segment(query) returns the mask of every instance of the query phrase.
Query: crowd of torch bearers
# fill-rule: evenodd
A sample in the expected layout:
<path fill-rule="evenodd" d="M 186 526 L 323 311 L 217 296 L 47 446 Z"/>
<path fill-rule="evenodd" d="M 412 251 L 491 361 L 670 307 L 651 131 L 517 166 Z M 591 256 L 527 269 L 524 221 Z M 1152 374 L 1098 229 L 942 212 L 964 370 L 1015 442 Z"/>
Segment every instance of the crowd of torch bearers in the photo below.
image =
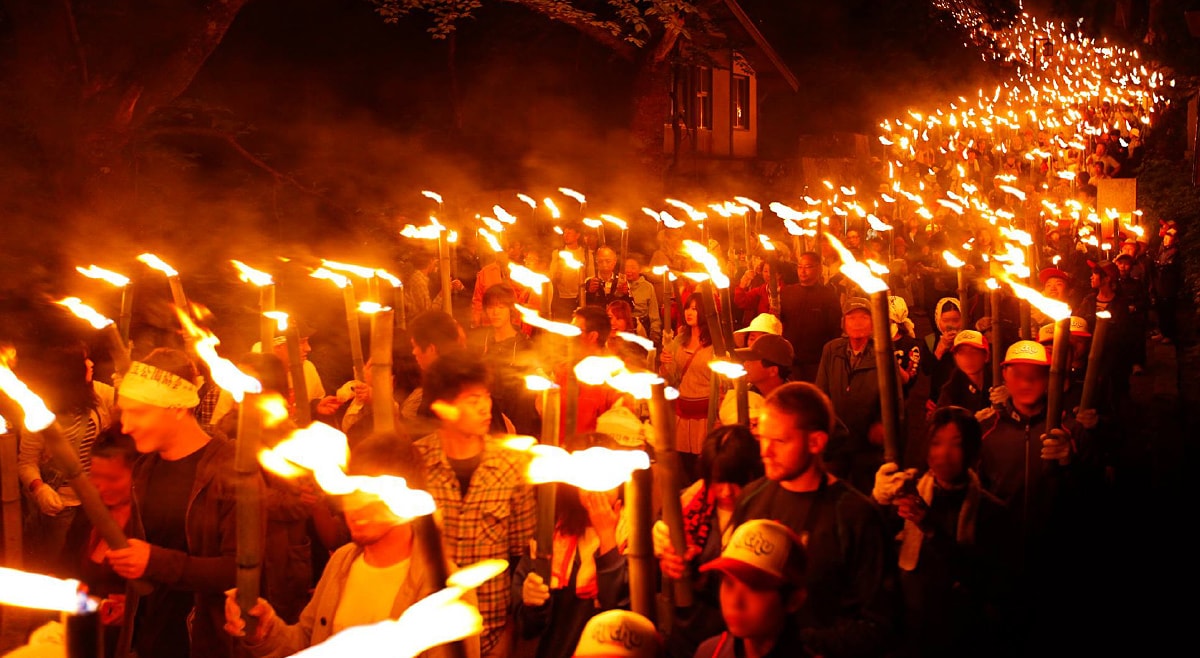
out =
<path fill-rule="evenodd" d="M 972 217 L 1004 238 L 983 259 L 990 271 L 976 273 L 976 286 L 986 283 L 995 345 L 999 346 L 1005 286 L 1021 301 L 1017 329 L 1022 338 L 1032 335 L 1031 306 L 1055 322 L 1046 430 L 1061 424 L 1069 357 L 1070 307 L 1027 286 L 1040 264 L 1045 225 L 1068 219 L 1075 239 L 1098 248 L 1118 230 L 1120 216 L 1051 197 L 1060 184 L 1075 190 L 1077 172 L 1067 166 L 1110 126 L 1090 124 L 1086 113 L 1104 103 L 1134 108 L 1147 126 L 1169 82 L 1125 49 L 1065 36 L 1065 28 L 1024 18 L 1004 35 L 992 34 L 1027 70 L 989 95 L 883 122 L 879 140 L 888 153 L 886 190 L 870 201 L 855 188 L 825 181 L 823 197 L 803 196 L 804 211 L 779 202 L 767 204 L 775 223 L 755 200 L 742 196 L 706 206 L 724 225 L 725 247 L 731 255 L 739 241 L 747 254 L 758 251 L 773 265 L 768 285 L 771 310 L 779 311 L 779 279 L 774 267 L 786 232 L 794 255 L 828 244 L 838 255 L 841 271 L 871 298 L 886 461 L 900 462 L 900 394 L 889 325 L 887 267 L 871 260 L 860 261 L 834 236 L 855 222 L 885 238 L 890 254 L 897 232 L 887 221 L 910 215 L 933 221 L 934 210 Z M 534 308 L 519 307 L 523 321 L 566 345 L 566 391 L 545 377 L 529 377 L 527 386 L 541 395 L 542 437 L 510 440 L 508 447 L 529 453 L 529 481 L 538 487 L 537 569 L 547 582 L 554 523 L 554 481 L 598 491 L 624 485 L 633 527 L 629 555 L 632 608 L 654 620 L 656 576 L 650 545 L 654 485 L 676 555 L 685 553 L 682 512 L 678 494 L 685 484 L 674 440 L 673 390 L 656 373 L 656 344 L 649 344 L 646 370 L 629 370 L 619 359 L 594 357 L 577 362 L 571 339 L 580 329 L 551 314 L 551 278 L 516 263 L 506 263 L 510 278 L 539 298 Z M 313 421 L 302 399 L 290 410 L 296 429 L 269 449 L 267 435 L 278 435 L 289 406 L 216 352 L 220 341 L 198 323 L 177 271 L 153 253 L 136 259 L 166 276 L 170 295 L 193 352 L 207 364 L 215 382 L 239 403 L 237 440 L 238 598 L 244 612 L 257 600 L 263 551 L 260 465 L 284 476 L 310 474 L 330 495 L 359 490 L 377 494 L 431 546 L 441 546 L 431 497 L 399 479 L 347 477 L 345 435 Z M 735 389 L 739 423 L 749 422 L 745 371 L 732 362 L 734 323 L 730 281 L 738 262 L 712 254 L 713 234 L 709 213 L 681 200 L 666 199 L 669 210 L 641 209 L 663 231 L 690 230 L 700 241 L 684 240 L 683 251 L 696 267 L 677 272 L 669 265 L 655 266 L 666 342 L 674 333 L 679 279 L 694 280 L 717 358 L 711 368 Z M 354 379 L 367 380 L 359 316 L 370 316 L 369 353 L 374 400 L 393 400 L 392 363 L 396 330 L 407 326 L 401 281 L 384 269 L 324 261 L 309 274 L 332 283 L 342 292 Z M 932 206 L 923 199 L 919 155 L 927 149 L 966 155 L 978 133 L 991 135 L 1004 154 L 1015 148 L 1024 126 L 1054 133 L 1053 148 L 1026 145 L 1021 157 L 1047 169 L 1037 205 L 1029 201 L 1029 192 L 1007 184 L 999 186 L 1016 210 L 990 206 L 979 188 L 961 175 L 957 186 Z M 354 630 L 305 652 L 306 656 L 347 655 L 375 643 L 398 648 L 396 655 L 415 655 L 426 647 L 468 636 L 481 628 L 478 612 L 461 601 L 462 593 L 502 571 L 504 565 L 486 564 L 440 577 L 446 588 L 413 608 L 400 620 Z M 579 383 L 608 386 L 649 403 L 654 461 L 645 450 L 611 451 L 599 447 L 570 455 L 560 448 L 560 406 L 568 433 L 575 430 Z M 111 548 L 128 546 L 127 539 L 99 498 L 49 409 L 5 364 L 0 364 L 0 388 L 7 397 L 0 422 L 41 434 L 80 499 L 84 513 Z M 405 239 L 436 242 L 443 304 L 450 313 L 460 236 L 476 237 L 501 254 L 506 229 L 519 219 L 499 205 L 472 230 L 455 231 L 442 222 L 448 213 L 439 193 L 424 192 L 438 207 L 426 226 L 405 225 L 398 234 Z M 135 302 L 129 277 L 93 265 L 77 271 L 122 290 L 116 322 L 74 296 L 57 302 L 101 333 L 118 376 L 130 367 L 130 328 Z M 76 583 L 3 568 L 0 572 L 0 602 L 87 617 L 95 608 Z M 239 261 L 232 262 L 242 280 L 259 288 L 259 334 L 264 350 L 281 331 L 286 338 L 294 390 L 305 391 L 297 316 L 277 309 L 275 277 Z M 20 555 L 19 495 L 15 488 L 16 436 L 7 430 L 0 444 L 5 555 Z M 611 226 L 622 264 L 629 252 L 631 223 L 611 213 L 589 218 L 587 197 L 568 187 L 557 191 L 578 204 L 578 215 L 599 246 L 607 245 Z M 1110 317 L 1100 312 L 1094 329 L 1080 409 L 1092 409 Z M 966 246 L 940 255 L 956 273 L 959 304 L 966 320 L 972 288 Z M 557 223 L 563 215 L 556 201 L 519 194 L 517 199 L 530 209 L 525 221 Z M 585 247 L 583 262 L 564 250 L 561 260 L 584 279 L 594 268 L 594 251 Z M 1047 37 L 1060 44 L 1054 56 L 1030 63 L 1031 43 Z M 395 432 L 395 417 L 389 404 L 375 404 L 375 430 Z M 692 589 L 681 580 L 670 587 L 675 607 L 688 607 Z M 95 641 L 71 643 L 71 656 L 94 655 Z M 1001 382 L 999 347 L 992 349 L 993 382 Z M 1141 235 L 1143 227 L 1127 223 L 1119 228 Z M 715 376 L 712 395 L 719 396 L 721 384 Z"/>

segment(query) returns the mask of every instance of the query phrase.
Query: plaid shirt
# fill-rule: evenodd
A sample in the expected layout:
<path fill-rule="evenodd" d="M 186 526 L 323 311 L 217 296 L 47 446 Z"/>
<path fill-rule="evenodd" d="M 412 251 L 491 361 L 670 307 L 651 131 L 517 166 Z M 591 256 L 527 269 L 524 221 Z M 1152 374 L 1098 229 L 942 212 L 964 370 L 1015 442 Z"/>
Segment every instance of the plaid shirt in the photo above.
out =
<path fill-rule="evenodd" d="M 413 444 L 420 454 L 426 470 L 426 488 L 433 497 L 443 518 L 443 537 L 452 559 L 459 567 L 468 566 L 480 560 L 518 558 L 527 553 L 536 527 L 536 510 L 533 489 L 525 483 L 525 458 L 519 453 L 502 448 L 498 442 L 488 441 L 480 464 L 472 476 L 465 501 L 461 493 L 458 480 L 444 453 L 439 436 L 435 433 L 420 439 Z M 502 576 L 486 581 L 477 591 L 479 609 L 484 621 L 484 630 L 480 638 L 482 654 L 487 654 L 496 644 L 506 624 L 510 607 L 511 584 Z"/>

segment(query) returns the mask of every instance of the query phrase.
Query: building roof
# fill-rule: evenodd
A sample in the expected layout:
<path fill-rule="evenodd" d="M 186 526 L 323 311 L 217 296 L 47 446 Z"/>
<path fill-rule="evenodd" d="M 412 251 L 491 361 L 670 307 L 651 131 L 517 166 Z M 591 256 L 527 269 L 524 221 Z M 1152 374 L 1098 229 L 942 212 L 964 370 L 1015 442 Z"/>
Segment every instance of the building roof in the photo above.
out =
<path fill-rule="evenodd" d="M 799 80 L 779 54 L 772 46 L 737 0 L 723 0 L 723 3 L 745 33 L 751 38 L 764 60 L 780 75 L 793 92 L 799 91 Z"/>

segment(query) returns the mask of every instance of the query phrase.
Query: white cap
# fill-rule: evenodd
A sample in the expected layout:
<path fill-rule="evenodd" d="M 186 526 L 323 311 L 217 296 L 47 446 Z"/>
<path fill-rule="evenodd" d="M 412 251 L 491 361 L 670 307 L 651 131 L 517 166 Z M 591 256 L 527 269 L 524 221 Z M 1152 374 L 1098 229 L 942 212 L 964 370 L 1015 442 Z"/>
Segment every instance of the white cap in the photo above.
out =
<path fill-rule="evenodd" d="M 797 568 L 797 563 L 803 565 L 804 549 L 800 540 L 791 529 L 776 521 L 761 519 L 754 519 L 746 522 L 736 528 L 728 544 L 719 557 L 701 566 L 700 571 L 704 572 L 718 570 L 733 577 L 754 589 L 765 590 L 776 589 L 786 584 L 800 585 L 803 577 L 803 567 Z M 789 561 L 793 566 L 789 570 Z M 796 550 L 801 553 L 793 555 Z"/>
<path fill-rule="evenodd" d="M 574 654 L 574 658 L 658 658 L 660 643 L 657 632 L 652 622 L 640 615 L 627 610 L 609 610 L 593 616 L 585 626 Z"/>

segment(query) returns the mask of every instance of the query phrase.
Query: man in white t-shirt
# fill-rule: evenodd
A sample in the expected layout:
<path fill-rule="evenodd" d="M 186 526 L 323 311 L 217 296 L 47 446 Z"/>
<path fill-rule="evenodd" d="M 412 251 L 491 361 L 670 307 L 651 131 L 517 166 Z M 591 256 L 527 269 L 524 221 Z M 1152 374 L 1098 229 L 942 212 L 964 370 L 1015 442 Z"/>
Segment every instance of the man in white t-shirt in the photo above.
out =
<path fill-rule="evenodd" d="M 258 619 L 257 628 L 247 637 L 235 590 L 227 591 L 225 631 L 241 640 L 242 645 L 253 658 L 290 656 L 316 644 L 345 629 L 397 618 L 413 604 L 436 591 L 441 586 L 429 576 L 433 571 L 427 552 L 415 537 L 410 523 L 400 521 L 378 497 L 360 492 L 342 498 L 344 511 L 352 542 L 333 553 L 312 597 L 295 625 L 287 625 L 278 618 L 268 601 L 260 598 L 249 614 Z M 415 469 L 408 445 L 389 435 L 375 435 L 356 446 L 348 468 L 351 475 L 396 475 L 412 482 Z M 468 658 L 479 658 L 479 640 L 476 636 L 465 641 Z M 447 646 L 440 646 L 422 654 L 428 658 L 452 658 Z M 463 598 L 472 605 L 477 605 L 473 592 Z"/>

